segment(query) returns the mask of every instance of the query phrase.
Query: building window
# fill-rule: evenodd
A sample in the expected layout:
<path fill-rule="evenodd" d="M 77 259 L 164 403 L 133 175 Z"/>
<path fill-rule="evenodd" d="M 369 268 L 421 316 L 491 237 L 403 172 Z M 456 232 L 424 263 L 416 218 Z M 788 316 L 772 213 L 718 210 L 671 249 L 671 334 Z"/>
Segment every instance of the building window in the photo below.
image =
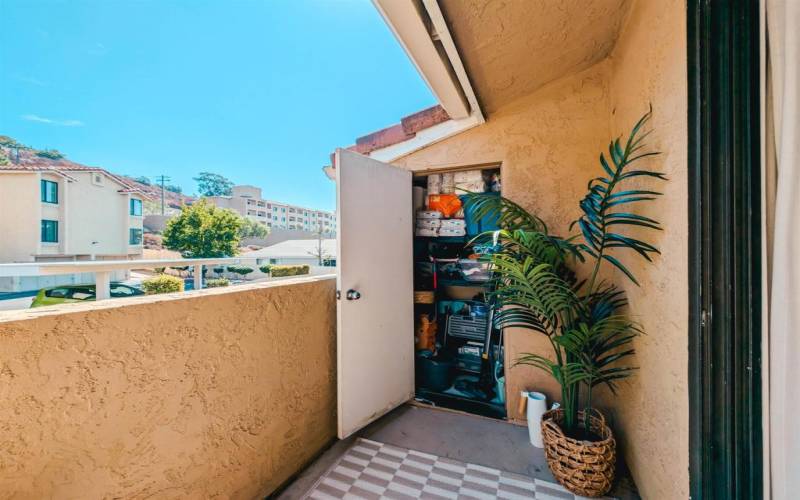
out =
<path fill-rule="evenodd" d="M 133 198 L 130 198 L 130 209 L 129 213 L 133 216 L 142 216 L 142 200 Z"/>
<path fill-rule="evenodd" d="M 143 230 L 139 228 L 129 228 L 129 245 L 138 245 L 142 243 L 142 238 Z"/>
<path fill-rule="evenodd" d="M 58 186 L 57 182 L 46 180 L 41 180 L 41 201 L 47 203 L 58 204 Z"/>
<path fill-rule="evenodd" d="M 58 243 L 58 221 L 52 220 L 41 220 L 41 241 L 45 243 Z"/>
<path fill-rule="evenodd" d="M 286 212 L 286 208 L 281 208 L 281 212 L 284 213 Z"/>

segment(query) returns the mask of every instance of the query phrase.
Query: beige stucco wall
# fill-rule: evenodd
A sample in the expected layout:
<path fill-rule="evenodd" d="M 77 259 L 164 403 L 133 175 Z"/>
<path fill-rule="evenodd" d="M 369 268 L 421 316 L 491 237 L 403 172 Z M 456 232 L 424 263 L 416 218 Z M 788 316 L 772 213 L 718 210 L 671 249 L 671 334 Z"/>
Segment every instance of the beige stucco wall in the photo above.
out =
<path fill-rule="evenodd" d="M 70 254 L 126 256 L 129 252 L 129 227 L 142 227 L 142 218 L 129 216 L 129 196 L 117 192 L 123 187 L 104 175 L 102 186 L 92 183 L 92 172 L 72 172 L 69 174 L 78 181 L 68 183 L 66 201 L 66 219 L 65 226 L 66 252 Z M 135 247 L 130 247 L 131 250 L 141 251 Z"/>
<path fill-rule="evenodd" d="M 142 228 L 143 217 L 129 216 L 129 194 L 118 193 L 122 186 L 104 175 L 102 186 L 91 183 L 92 172 L 69 172 L 75 182 L 67 182 L 64 177 L 51 174 L 1 172 L 0 177 L 0 262 L 23 262 L 35 260 L 36 256 L 80 255 L 114 256 L 118 258 L 141 254 L 143 246 L 129 245 L 129 228 Z M 41 219 L 55 220 L 59 222 L 59 243 L 41 243 Z M 40 178 L 58 182 L 58 205 L 41 202 Z"/>
<path fill-rule="evenodd" d="M 647 335 L 636 340 L 638 373 L 623 384 L 618 398 L 600 397 L 600 404 L 606 411 L 619 438 L 621 449 L 643 498 L 688 498 L 688 400 L 687 377 L 688 350 L 687 183 L 687 100 L 685 4 L 682 0 L 634 1 L 631 5 L 619 39 L 609 58 L 580 73 L 562 78 L 491 113 L 485 124 L 393 162 L 414 170 L 502 162 L 503 194 L 545 219 L 552 233 L 566 235 L 569 222 L 581 215 L 578 203 L 585 193 L 587 180 L 601 172 L 597 158 L 613 136 L 626 133 L 652 102 L 654 112 L 648 145 L 665 153 L 650 163 L 652 168 L 665 171 L 671 180 L 660 187 L 666 195 L 657 203 L 645 207 L 642 213 L 663 221 L 665 231 L 645 236 L 663 251 L 652 266 L 625 255 L 643 286 L 638 288 L 616 272 L 606 274 L 628 292 L 633 317 L 644 325 Z M 546 374 L 525 366 L 506 370 L 510 417 L 521 421 L 516 409 L 520 390 L 536 388 L 559 400 L 558 386 Z M 552 349 L 544 338 L 529 332 L 507 330 L 507 362 L 516 359 L 521 352 L 551 353 Z"/>
<path fill-rule="evenodd" d="M 659 202 L 638 206 L 642 214 L 662 221 L 664 232 L 647 234 L 663 253 L 653 266 L 639 259 L 629 258 L 631 269 L 640 280 L 641 288 L 618 276 L 614 280 L 626 289 L 632 312 L 648 334 L 636 340 L 636 364 L 642 368 L 625 384 L 613 407 L 619 439 L 637 485 L 643 498 L 689 498 L 688 379 L 688 195 L 687 172 L 688 150 L 688 114 L 686 46 L 686 8 L 684 0 L 636 0 L 632 6 L 620 37 L 611 56 L 612 70 L 611 88 L 612 130 L 616 135 L 625 132 L 641 113 L 643 104 L 651 101 L 654 111 L 650 127 L 653 131 L 648 140 L 650 147 L 664 153 L 650 162 L 650 166 L 666 173 L 670 180 L 657 186 L 665 193 Z"/>
<path fill-rule="evenodd" d="M 598 173 L 597 155 L 610 136 L 609 99 L 610 63 L 605 61 L 579 73 L 561 79 L 491 114 L 485 124 L 412 154 L 395 162 L 407 168 L 418 170 L 441 167 L 465 166 L 483 163 L 501 163 L 502 186 L 503 194 L 539 216 L 545 221 L 553 234 L 567 235 L 569 223 L 579 215 L 578 201 L 584 196 L 587 180 Z M 508 410 L 511 418 L 524 422 L 524 415 L 517 414 L 520 391 L 534 389 L 545 392 L 551 400 L 560 398 L 558 386 L 550 377 L 532 367 L 521 365 L 507 371 Z M 509 365 L 525 351 L 548 355 L 553 350 L 545 337 L 526 331 L 513 329 L 506 332 L 506 360 Z"/>
<path fill-rule="evenodd" d="M 213 289 L 171 296 L 147 297 L 62 306 L 62 314 L 44 311 L 11 313 L 0 324 L 0 498 L 263 498 L 321 450 L 335 435 L 335 280 L 312 278 L 276 284 L 247 285 L 239 289 Z"/>
<path fill-rule="evenodd" d="M 34 173 L 0 173 L 0 262 L 19 262 L 32 261 L 38 251 L 41 227 L 40 222 L 40 203 L 39 176 Z"/>

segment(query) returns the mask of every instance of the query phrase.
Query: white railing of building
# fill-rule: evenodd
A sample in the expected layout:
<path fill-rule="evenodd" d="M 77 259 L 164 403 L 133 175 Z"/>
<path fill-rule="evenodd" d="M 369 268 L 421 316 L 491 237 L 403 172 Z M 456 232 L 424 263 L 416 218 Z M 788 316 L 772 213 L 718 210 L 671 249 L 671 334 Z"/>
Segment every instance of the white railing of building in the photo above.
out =
<path fill-rule="evenodd" d="M 96 286 L 95 296 L 97 301 L 110 298 L 111 272 L 116 271 L 139 269 L 151 269 L 171 267 L 193 267 L 194 290 L 202 289 L 202 267 L 221 264 L 236 264 L 240 262 L 241 258 L 199 258 L 197 259 L 157 259 L 135 260 L 79 261 L 49 262 L 12 263 L 0 264 L 0 277 L 31 276 L 47 276 L 82 273 L 94 273 Z"/>

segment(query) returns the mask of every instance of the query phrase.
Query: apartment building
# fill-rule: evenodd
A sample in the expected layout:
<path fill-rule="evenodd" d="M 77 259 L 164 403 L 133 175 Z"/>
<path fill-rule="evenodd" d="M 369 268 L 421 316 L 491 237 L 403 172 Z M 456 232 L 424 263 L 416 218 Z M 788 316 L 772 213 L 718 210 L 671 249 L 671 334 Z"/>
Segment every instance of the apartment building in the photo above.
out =
<path fill-rule="evenodd" d="M 108 260 L 141 258 L 143 251 L 143 200 L 141 195 L 118 177 L 100 168 L 89 167 L 65 160 L 42 159 L 30 152 L 20 153 L 15 160 L 0 166 L 0 263 L 76 260 Z M 17 291 L 68 283 L 86 282 L 81 276 L 3 278 L 0 282 L 0 291 Z"/>
<path fill-rule="evenodd" d="M 275 228 L 306 231 L 315 233 L 320 231 L 327 235 L 336 235 L 337 221 L 335 213 L 307 208 L 280 202 L 263 199 L 261 189 L 254 186 L 241 185 L 233 187 L 232 196 L 213 196 L 205 199 L 219 207 L 232 209 L 243 216 L 253 219 L 271 228 Z"/>

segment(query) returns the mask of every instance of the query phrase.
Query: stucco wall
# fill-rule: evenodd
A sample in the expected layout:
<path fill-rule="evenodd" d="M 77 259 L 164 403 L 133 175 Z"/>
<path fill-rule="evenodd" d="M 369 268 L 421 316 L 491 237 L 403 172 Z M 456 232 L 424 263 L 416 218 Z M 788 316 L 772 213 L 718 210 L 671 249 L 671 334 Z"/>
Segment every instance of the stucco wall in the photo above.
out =
<path fill-rule="evenodd" d="M 335 436 L 335 280 L 312 278 L 278 284 L 250 285 L 238 290 L 213 289 L 172 296 L 146 297 L 64 306 L 61 314 L 45 311 L 13 313 L 0 324 L 0 498 L 261 498 L 276 488 Z"/>
<path fill-rule="evenodd" d="M 662 250 L 652 266 L 626 255 L 625 259 L 643 285 L 637 288 L 618 273 L 607 276 L 627 290 L 633 318 L 641 322 L 648 334 L 636 340 L 638 372 L 622 385 L 618 398 L 600 397 L 600 404 L 607 412 L 619 439 L 619 445 L 643 498 L 688 498 L 688 400 L 687 377 L 688 350 L 687 185 L 687 100 L 685 3 L 681 0 L 633 1 L 611 57 L 582 72 L 556 81 L 489 114 L 485 124 L 406 156 L 393 163 L 416 170 L 502 161 L 503 194 L 543 218 L 553 233 L 565 235 L 569 223 L 580 214 L 578 203 L 585 193 L 587 180 L 599 173 L 598 157 L 612 137 L 626 133 L 652 102 L 654 109 L 648 145 L 664 153 L 649 166 L 667 173 L 671 181 L 658 187 L 666 194 L 658 203 L 642 207 L 643 213 L 664 222 L 665 231 L 646 236 Z M 520 388 L 543 389 L 549 397 L 559 399 L 558 387 L 546 374 L 525 366 L 506 370 L 510 417 L 521 419 L 516 413 Z M 508 330 L 506 360 L 512 362 L 522 351 L 549 354 L 552 350 L 546 340 L 530 332 Z"/>
<path fill-rule="evenodd" d="M 658 186 L 664 195 L 658 202 L 638 207 L 642 214 L 662 221 L 664 231 L 647 235 L 663 253 L 654 266 L 640 259 L 627 259 L 642 286 L 636 286 L 618 275 L 614 280 L 626 289 L 632 312 L 648 334 L 636 340 L 638 373 L 625 384 L 613 407 L 620 443 L 637 485 L 643 498 L 689 498 L 688 459 L 689 455 L 688 420 L 688 201 L 687 168 L 688 154 L 686 33 L 685 0 L 636 0 L 633 5 L 611 57 L 612 68 L 611 87 L 612 131 L 616 134 L 625 133 L 642 112 L 642 106 L 650 101 L 654 109 L 648 144 L 662 155 L 650 161 L 650 167 L 666 173 L 670 180 Z"/>
<path fill-rule="evenodd" d="M 598 172 L 597 156 L 608 140 L 610 132 L 609 107 L 610 62 L 605 61 L 577 74 L 563 78 L 491 114 L 485 124 L 414 153 L 394 163 L 417 171 L 440 167 L 468 166 L 483 163 L 501 162 L 502 188 L 503 194 L 542 218 L 554 234 L 566 235 L 570 222 L 579 216 L 578 203 L 585 193 L 587 181 Z M 545 392 L 551 400 L 561 398 L 558 386 L 550 377 L 533 367 L 518 366 L 506 371 L 509 415 L 521 422 L 526 418 L 517 412 L 520 391 L 534 389 Z M 510 329 L 506 333 L 506 361 L 509 366 L 523 351 L 549 355 L 553 350 L 546 338 L 529 331 Z"/>
<path fill-rule="evenodd" d="M 66 205 L 67 216 L 65 223 L 66 252 L 71 254 L 128 255 L 129 221 L 129 197 L 118 192 L 120 185 L 103 175 L 103 185 L 97 185 L 92 182 L 93 173 L 83 172 L 71 172 L 70 175 L 78 180 L 69 184 Z M 142 228 L 141 217 L 134 227 Z"/>
<path fill-rule="evenodd" d="M 34 260 L 33 255 L 38 252 L 41 228 L 39 175 L 32 173 L 1 173 L 0 178 L 0 262 L 25 262 Z"/>

